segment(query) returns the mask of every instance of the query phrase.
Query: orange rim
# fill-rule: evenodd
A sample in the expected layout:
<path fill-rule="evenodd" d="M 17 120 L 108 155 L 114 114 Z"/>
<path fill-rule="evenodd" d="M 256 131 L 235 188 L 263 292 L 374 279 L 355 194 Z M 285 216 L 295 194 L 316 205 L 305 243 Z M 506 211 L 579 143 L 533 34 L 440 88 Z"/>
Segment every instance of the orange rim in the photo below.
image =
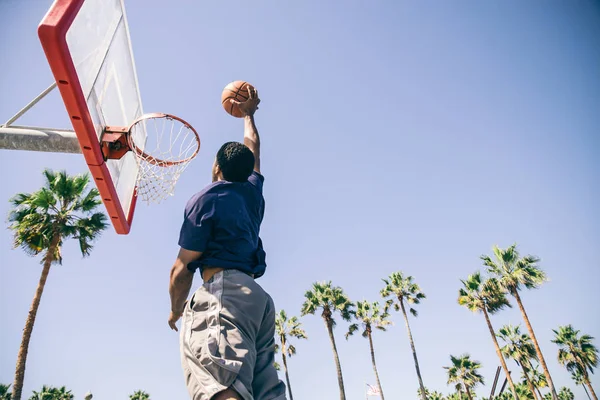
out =
<path fill-rule="evenodd" d="M 199 151 L 201 146 L 200 137 L 196 130 L 186 121 L 174 115 L 162 113 L 151 113 L 143 115 L 134 121 L 129 127 L 128 131 L 129 137 L 129 141 L 131 144 L 132 150 L 140 157 L 152 164 L 167 167 L 186 163 L 195 158 Z M 140 149 L 135 143 L 130 133 L 134 126 L 142 121 L 150 119 L 155 119 L 158 118 L 164 118 L 173 119 L 180 122 L 194 133 L 197 145 L 195 152 L 190 156 L 182 160 L 174 161 L 167 161 L 153 157 Z"/>

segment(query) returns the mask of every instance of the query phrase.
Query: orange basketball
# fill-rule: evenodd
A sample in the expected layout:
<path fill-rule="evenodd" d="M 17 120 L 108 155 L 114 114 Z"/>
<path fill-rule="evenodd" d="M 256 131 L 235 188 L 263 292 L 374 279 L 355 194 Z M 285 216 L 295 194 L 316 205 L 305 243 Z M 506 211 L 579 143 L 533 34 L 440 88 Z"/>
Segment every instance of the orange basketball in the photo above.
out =
<path fill-rule="evenodd" d="M 231 100 L 242 102 L 246 101 L 248 98 L 248 88 L 253 89 L 255 88 L 247 82 L 243 81 L 235 81 L 228 84 L 224 89 L 221 97 L 222 105 L 226 112 L 233 116 L 241 119 L 243 115 L 239 108 L 236 104 L 231 102 Z"/>

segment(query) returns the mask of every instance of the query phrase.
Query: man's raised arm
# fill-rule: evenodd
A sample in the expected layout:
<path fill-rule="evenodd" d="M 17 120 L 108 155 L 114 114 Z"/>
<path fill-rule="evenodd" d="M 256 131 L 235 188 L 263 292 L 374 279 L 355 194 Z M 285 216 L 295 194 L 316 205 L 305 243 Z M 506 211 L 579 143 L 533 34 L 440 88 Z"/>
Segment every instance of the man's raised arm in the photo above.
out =
<path fill-rule="evenodd" d="M 255 123 L 254 114 L 258 107 L 260 100 L 256 89 L 248 88 L 249 99 L 243 102 L 238 102 L 232 99 L 231 101 L 238 105 L 239 109 L 244 115 L 244 144 L 254 153 L 255 161 L 254 170 L 260 174 L 260 138 Z"/>
<path fill-rule="evenodd" d="M 244 117 L 244 143 L 253 153 L 255 158 L 254 169 L 257 173 L 260 173 L 260 139 L 253 115 L 248 115 Z"/>

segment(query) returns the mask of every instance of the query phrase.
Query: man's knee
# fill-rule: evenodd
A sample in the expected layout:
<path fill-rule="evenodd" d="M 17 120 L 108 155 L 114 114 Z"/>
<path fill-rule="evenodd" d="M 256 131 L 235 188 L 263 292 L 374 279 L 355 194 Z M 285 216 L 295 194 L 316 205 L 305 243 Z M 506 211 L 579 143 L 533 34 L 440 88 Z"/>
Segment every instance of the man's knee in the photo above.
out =
<path fill-rule="evenodd" d="M 227 389 L 223 391 L 218 393 L 214 396 L 213 396 L 211 400 L 243 400 L 241 396 L 235 391 L 231 389 Z"/>

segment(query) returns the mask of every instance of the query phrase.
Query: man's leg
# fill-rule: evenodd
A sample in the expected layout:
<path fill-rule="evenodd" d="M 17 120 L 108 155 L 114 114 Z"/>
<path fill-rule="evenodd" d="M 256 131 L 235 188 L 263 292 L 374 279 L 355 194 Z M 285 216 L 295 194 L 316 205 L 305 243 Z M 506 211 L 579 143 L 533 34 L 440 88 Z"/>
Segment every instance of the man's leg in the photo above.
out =
<path fill-rule="evenodd" d="M 264 314 L 256 340 L 256 361 L 254 371 L 254 378 L 252 386 L 255 400 L 286 400 L 286 388 L 284 383 L 280 380 L 273 364 L 274 360 L 275 346 L 275 307 L 272 299 L 265 291 L 265 296 L 267 296 L 267 301 Z"/>
<path fill-rule="evenodd" d="M 219 272 L 210 280 L 197 290 L 186 307 L 182 320 L 181 331 L 181 347 L 182 363 L 186 385 L 192 400 L 212 400 L 217 399 L 252 400 L 251 385 L 254 357 L 253 344 L 243 340 L 243 336 L 237 325 L 238 322 L 246 322 L 243 315 L 248 310 L 240 310 L 230 301 L 237 299 L 242 294 L 235 282 L 231 282 L 224 276 L 223 272 Z M 250 306 L 257 302 L 250 300 Z"/>

